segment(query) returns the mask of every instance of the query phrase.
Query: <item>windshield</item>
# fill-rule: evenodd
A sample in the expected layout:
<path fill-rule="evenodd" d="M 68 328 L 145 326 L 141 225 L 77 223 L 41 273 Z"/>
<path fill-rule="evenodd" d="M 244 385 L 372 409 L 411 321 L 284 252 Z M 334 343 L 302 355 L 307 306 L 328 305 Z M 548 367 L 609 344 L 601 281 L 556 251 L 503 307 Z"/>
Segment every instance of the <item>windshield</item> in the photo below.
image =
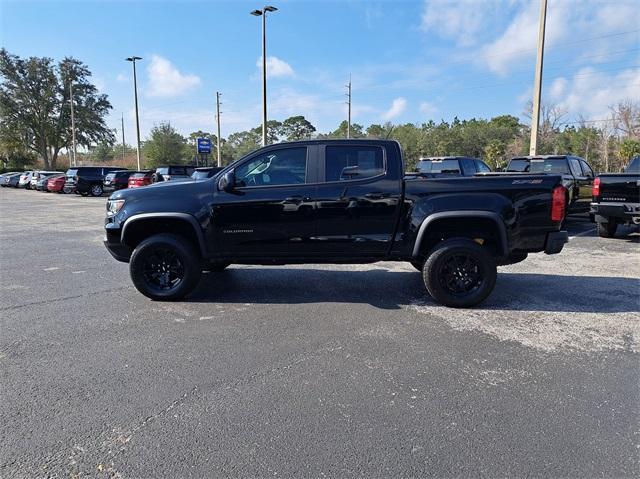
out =
<path fill-rule="evenodd" d="M 445 174 L 460 174 L 459 160 L 455 159 L 438 160 L 434 159 L 424 159 L 419 161 L 417 168 L 420 173 Z"/>
<path fill-rule="evenodd" d="M 627 167 L 625 171 L 627 173 L 640 173 L 640 156 L 633 158 L 632 160 Z"/>
<path fill-rule="evenodd" d="M 68 169 L 66 173 L 67 178 L 68 177 L 72 177 L 76 175 L 78 170 L 76 169 Z"/>
<path fill-rule="evenodd" d="M 194 171 L 192 175 L 191 174 L 191 178 L 196 179 L 194 180 L 206 179 L 209 177 L 210 171 Z"/>
<path fill-rule="evenodd" d="M 511 172 L 545 173 L 570 174 L 567 160 L 564 158 L 543 158 L 537 159 L 517 159 L 511 160 L 506 171 Z"/>

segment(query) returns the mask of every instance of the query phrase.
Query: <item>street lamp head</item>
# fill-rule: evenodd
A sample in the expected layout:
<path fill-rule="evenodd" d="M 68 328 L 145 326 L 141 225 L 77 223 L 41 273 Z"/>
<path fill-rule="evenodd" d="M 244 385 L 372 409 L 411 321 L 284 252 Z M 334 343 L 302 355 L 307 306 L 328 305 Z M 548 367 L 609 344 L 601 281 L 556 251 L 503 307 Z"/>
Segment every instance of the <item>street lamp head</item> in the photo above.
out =
<path fill-rule="evenodd" d="M 263 8 L 266 11 L 273 12 L 278 10 L 279 9 L 273 6 L 267 6 Z"/>
<path fill-rule="evenodd" d="M 249 13 L 252 15 L 256 16 L 260 16 L 264 13 L 260 10 L 255 10 Z"/>
<path fill-rule="evenodd" d="M 127 61 L 133 62 L 137 60 L 141 60 L 142 58 L 137 56 L 133 56 L 125 59 Z"/>

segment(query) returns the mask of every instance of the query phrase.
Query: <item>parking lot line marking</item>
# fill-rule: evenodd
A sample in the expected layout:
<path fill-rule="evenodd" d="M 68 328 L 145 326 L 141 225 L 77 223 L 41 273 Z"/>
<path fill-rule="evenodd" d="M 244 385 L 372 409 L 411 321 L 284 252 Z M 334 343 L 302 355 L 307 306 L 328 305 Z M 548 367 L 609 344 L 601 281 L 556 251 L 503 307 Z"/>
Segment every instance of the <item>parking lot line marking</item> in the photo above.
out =
<path fill-rule="evenodd" d="M 81 271 L 72 271 L 72 274 L 79 274 L 87 272 L 84 270 L 79 270 Z"/>
<path fill-rule="evenodd" d="M 588 234 L 596 231 L 596 229 L 595 227 L 588 230 L 574 235 L 569 237 L 569 238 L 573 238 L 586 235 Z"/>
<path fill-rule="evenodd" d="M 50 268 L 45 268 L 44 271 L 52 271 L 57 270 L 60 268 L 58 267 L 48 267 Z"/>

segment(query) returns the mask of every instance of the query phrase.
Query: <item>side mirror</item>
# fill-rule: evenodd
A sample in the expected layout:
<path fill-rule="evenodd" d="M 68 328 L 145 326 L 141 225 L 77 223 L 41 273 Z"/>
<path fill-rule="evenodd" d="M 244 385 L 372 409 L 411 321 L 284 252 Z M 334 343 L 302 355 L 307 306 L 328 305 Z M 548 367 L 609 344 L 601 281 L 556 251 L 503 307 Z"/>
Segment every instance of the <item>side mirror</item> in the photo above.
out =
<path fill-rule="evenodd" d="M 218 189 L 229 193 L 233 191 L 236 187 L 235 174 L 234 170 L 230 170 L 220 177 L 218 183 Z"/>
<path fill-rule="evenodd" d="M 340 180 L 348 179 L 352 179 L 354 176 L 358 176 L 359 174 L 359 167 L 357 166 L 348 166 L 344 168 L 343 168 L 340 176 Z"/>

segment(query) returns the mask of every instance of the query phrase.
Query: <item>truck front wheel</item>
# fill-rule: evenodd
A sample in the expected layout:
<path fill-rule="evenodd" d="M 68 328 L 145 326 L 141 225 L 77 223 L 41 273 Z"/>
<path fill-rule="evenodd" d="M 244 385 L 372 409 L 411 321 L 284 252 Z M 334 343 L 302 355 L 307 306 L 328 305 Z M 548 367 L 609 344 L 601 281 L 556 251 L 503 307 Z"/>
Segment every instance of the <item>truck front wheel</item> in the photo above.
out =
<path fill-rule="evenodd" d="M 195 289 L 200 280 L 202 271 L 199 254 L 189 240 L 176 235 L 168 234 L 158 234 L 150 237 L 141 242 L 134 250 L 130 260 L 130 275 L 136 289 L 144 295 L 154 300 L 162 300 L 169 301 L 181 299 Z"/>
<path fill-rule="evenodd" d="M 425 262 L 422 270 L 424 282 L 427 290 L 434 300 L 448 307 L 470 307 L 482 302 L 492 291 L 495 285 L 497 274 L 496 260 L 484 247 L 469 239 L 449 239 L 436 246 Z"/>

